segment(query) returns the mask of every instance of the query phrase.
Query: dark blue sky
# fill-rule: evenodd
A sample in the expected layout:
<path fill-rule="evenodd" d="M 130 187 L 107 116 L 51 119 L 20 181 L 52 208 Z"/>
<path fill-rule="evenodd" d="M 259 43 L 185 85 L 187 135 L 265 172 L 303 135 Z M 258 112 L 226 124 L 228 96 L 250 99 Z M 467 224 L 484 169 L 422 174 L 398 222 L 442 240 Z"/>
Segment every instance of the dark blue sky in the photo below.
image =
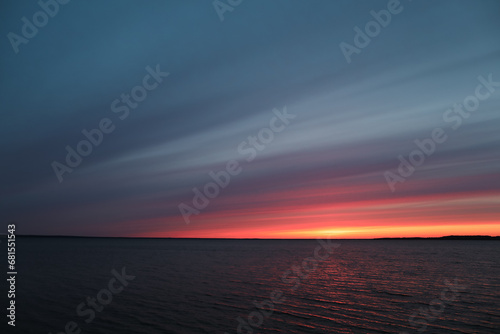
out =
<path fill-rule="evenodd" d="M 386 221 L 388 225 L 439 226 L 454 224 L 490 226 L 481 231 L 497 232 L 500 213 L 500 150 L 500 87 L 455 129 L 442 118 L 448 108 L 474 94 L 480 76 L 500 82 L 500 1 L 400 1 L 401 11 L 348 63 L 339 46 L 342 41 L 354 45 L 354 29 L 374 19 L 369 13 L 387 8 L 388 1 L 287 1 L 245 0 L 221 21 L 211 1 L 72 1 L 59 7 L 58 12 L 15 52 L 7 34 L 22 35 L 23 17 L 33 20 L 33 15 L 42 9 L 36 1 L 2 1 L 0 8 L 0 30 L 3 36 L 0 52 L 1 132 L 1 220 L 18 222 L 20 233 L 37 234 L 204 236 L 265 236 L 257 232 L 269 229 L 267 236 L 285 236 L 310 228 L 315 231 L 344 231 L 350 226 L 372 228 Z M 244 170 L 186 226 L 178 206 L 181 202 L 192 206 L 193 190 L 211 181 L 208 172 L 222 170 L 230 159 L 240 161 Z M 386 171 L 397 172 L 399 155 L 407 157 L 416 147 L 413 140 L 428 138 L 436 127 L 445 129 L 448 138 L 405 182 L 398 183 L 393 193 L 384 177 Z M 82 162 L 60 182 L 51 164 L 55 161 L 65 164 L 66 145 L 75 148 L 84 137 L 81 131 L 95 129 L 103 118 L 109 118 L 114 127 Z M 249 163 L 237 149 L 241 142 L 268 126 L 274 110 L 285 108 L 296 117 Z M 142 83 L 148 67 L 170 73 L 122 120 L 111 108 L 112 102 Z M 244 229 L 236 223 L 248 219 Z"/>

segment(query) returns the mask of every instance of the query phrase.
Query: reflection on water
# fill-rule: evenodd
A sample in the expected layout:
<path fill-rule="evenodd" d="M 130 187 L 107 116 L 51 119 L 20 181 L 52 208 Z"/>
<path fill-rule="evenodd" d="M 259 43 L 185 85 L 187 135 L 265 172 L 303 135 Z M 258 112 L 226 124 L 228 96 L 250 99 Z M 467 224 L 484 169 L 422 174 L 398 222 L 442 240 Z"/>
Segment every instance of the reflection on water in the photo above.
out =
<path fill-rule="evenodd" d="M 24 333 L 60 332 L 69 321 L 75 321 L 85 333 L 237 333 L 239 325 L 241 333 L 369 333 L 415 333 L 425 325 L 427 333 L 498 333 L 500 329 L 500 243 L 496 241 L 470 241 L 418 240 L 410 241 L 380 240 L 368 241 L 342 240 L 327 259 L 318 262 L 314 270 L 306 270 L 302 265 L 304 259 L 312 257 L 319 243 L 314 240 L 219 240 L 37 238 L 18 238 L 19 287 L 17 329 Z M 88 324 L 76 312 L 76 307 L 88 297 L 94 296 L 109 283 L 112 269 L 119 271 L 123 266 L 136 278 Z M 425 313 L 446 288 L 446 282 L 467 286 L 439 314 Z M 268 304 L 273 295 L 279 302 Z M 276 291 L 281 291 L 282 295 L 277 297 Z"/>

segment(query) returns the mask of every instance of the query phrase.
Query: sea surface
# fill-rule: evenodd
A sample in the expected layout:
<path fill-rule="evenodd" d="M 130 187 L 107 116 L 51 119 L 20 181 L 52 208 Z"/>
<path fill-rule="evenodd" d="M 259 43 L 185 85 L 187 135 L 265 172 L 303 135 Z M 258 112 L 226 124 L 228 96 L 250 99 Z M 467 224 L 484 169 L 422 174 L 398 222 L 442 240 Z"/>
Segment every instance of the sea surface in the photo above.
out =
<path fill-rule="evenodd" d="M 500 241 L 420 240 L 325 240 L 323 246 L 316 240 L 121 239 L 106 238 L 17 237 L 16 328 L 7 327 L 7 333 L 117 333 L 221 333 L 500 333 Z M 92 309 L 87 302 L 98 296 L 107 305 L 95 304 L 100 311 Z M 124 273 L 128 276 L 124 284 L 115 278 Z M 77 315 L 78 305 L 84 314 Z M 2 284 L 2 294 L 8 289 Z"/>

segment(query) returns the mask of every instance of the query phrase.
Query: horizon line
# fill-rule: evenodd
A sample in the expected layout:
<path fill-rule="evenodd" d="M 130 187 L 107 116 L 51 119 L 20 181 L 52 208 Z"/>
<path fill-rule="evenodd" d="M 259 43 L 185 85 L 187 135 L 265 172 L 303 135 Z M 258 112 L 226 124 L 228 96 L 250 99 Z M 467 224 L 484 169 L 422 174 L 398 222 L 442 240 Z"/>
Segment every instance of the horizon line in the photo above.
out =
<path fill-rule="evenodd" d="M 168 239 L 211 240 L 311 240 L 322 239 L 321 237 L 315 238 L 235 238 L 213 237 L 146 237 L 124 236 L 95 236 L 73 235 L 44 235 L 24 234 L 20 234 L 15 237 L 47 237 L 70 238 L 102 238 L 125 239 Z M 446 236 L 434 237 L 388 237 L 366 238 L 329 238 L 327 239 L 342 240 L 400 240 L 423 239 L 438 239 L 455 238 L 459 239 L 470 238 L 495 239 L 500 239 L 500 236 L 484 235 L 444 235 Z M 4 233 L 0 233 L 0 236 L 8 236 Z"/>

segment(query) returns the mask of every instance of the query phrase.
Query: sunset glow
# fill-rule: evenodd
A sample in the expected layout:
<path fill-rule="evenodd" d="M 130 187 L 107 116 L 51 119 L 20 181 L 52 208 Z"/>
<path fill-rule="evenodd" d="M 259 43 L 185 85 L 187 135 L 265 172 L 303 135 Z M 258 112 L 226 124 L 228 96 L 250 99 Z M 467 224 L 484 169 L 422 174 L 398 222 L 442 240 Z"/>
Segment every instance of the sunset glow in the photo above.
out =
<path fill-rule="evenodd" d="M 1 50 L 5 80 L 1 83 L 4 100 L 2 152 L 7 163 L 2 166 L 2 197 L 4 220 L 20 222 L 20 234 L 51 235 L 211 238 L 314 238 L 329 234 L 342 238 L 415 237 L 473 234 L 500 235 L 500 117 L 500 73 L 498 69 L 498 20 L 490 16 L 498 10 L 493 2 L 428 5 L 415 1 L 402 4 L 392 23 L 356 52 L 346 54 L 345 45 L 359 42 L 353 29 L 371 17 L 372 1 L 356 4 L 325 1 L 310 7 L 309 1 L 290 1 L 285 16 L 279 4 L 266 4 L 265 12 L 256 4 L 245 4 L 227 16 L 228 26 L 206 12 L 212 6 L 176 5 L 160 1 L 150 6 L 134 4 L 121 8 L 131 16 L 121 31 L 110 21 L 111 5 L 95 12 L 95 24 L 82 31 L 80 27 L 89 23 L 77 13 L 89 11 L 82 2 L 63 7 L 68 14 L 56 17 L 62 25 L 78 29 L 79 39 L 49 23 L 32 43 L 18 45 L 18 54 L 7 47 Z M 3 24 L 18 25 L 20 14 L 6 16 Z M 167 20 L 159 13 L 169 13 L 175 20 Z M 256 17 L 268 25 L 255 24 Z M 29 77 L 29 85 L 18 81 Z"/>

